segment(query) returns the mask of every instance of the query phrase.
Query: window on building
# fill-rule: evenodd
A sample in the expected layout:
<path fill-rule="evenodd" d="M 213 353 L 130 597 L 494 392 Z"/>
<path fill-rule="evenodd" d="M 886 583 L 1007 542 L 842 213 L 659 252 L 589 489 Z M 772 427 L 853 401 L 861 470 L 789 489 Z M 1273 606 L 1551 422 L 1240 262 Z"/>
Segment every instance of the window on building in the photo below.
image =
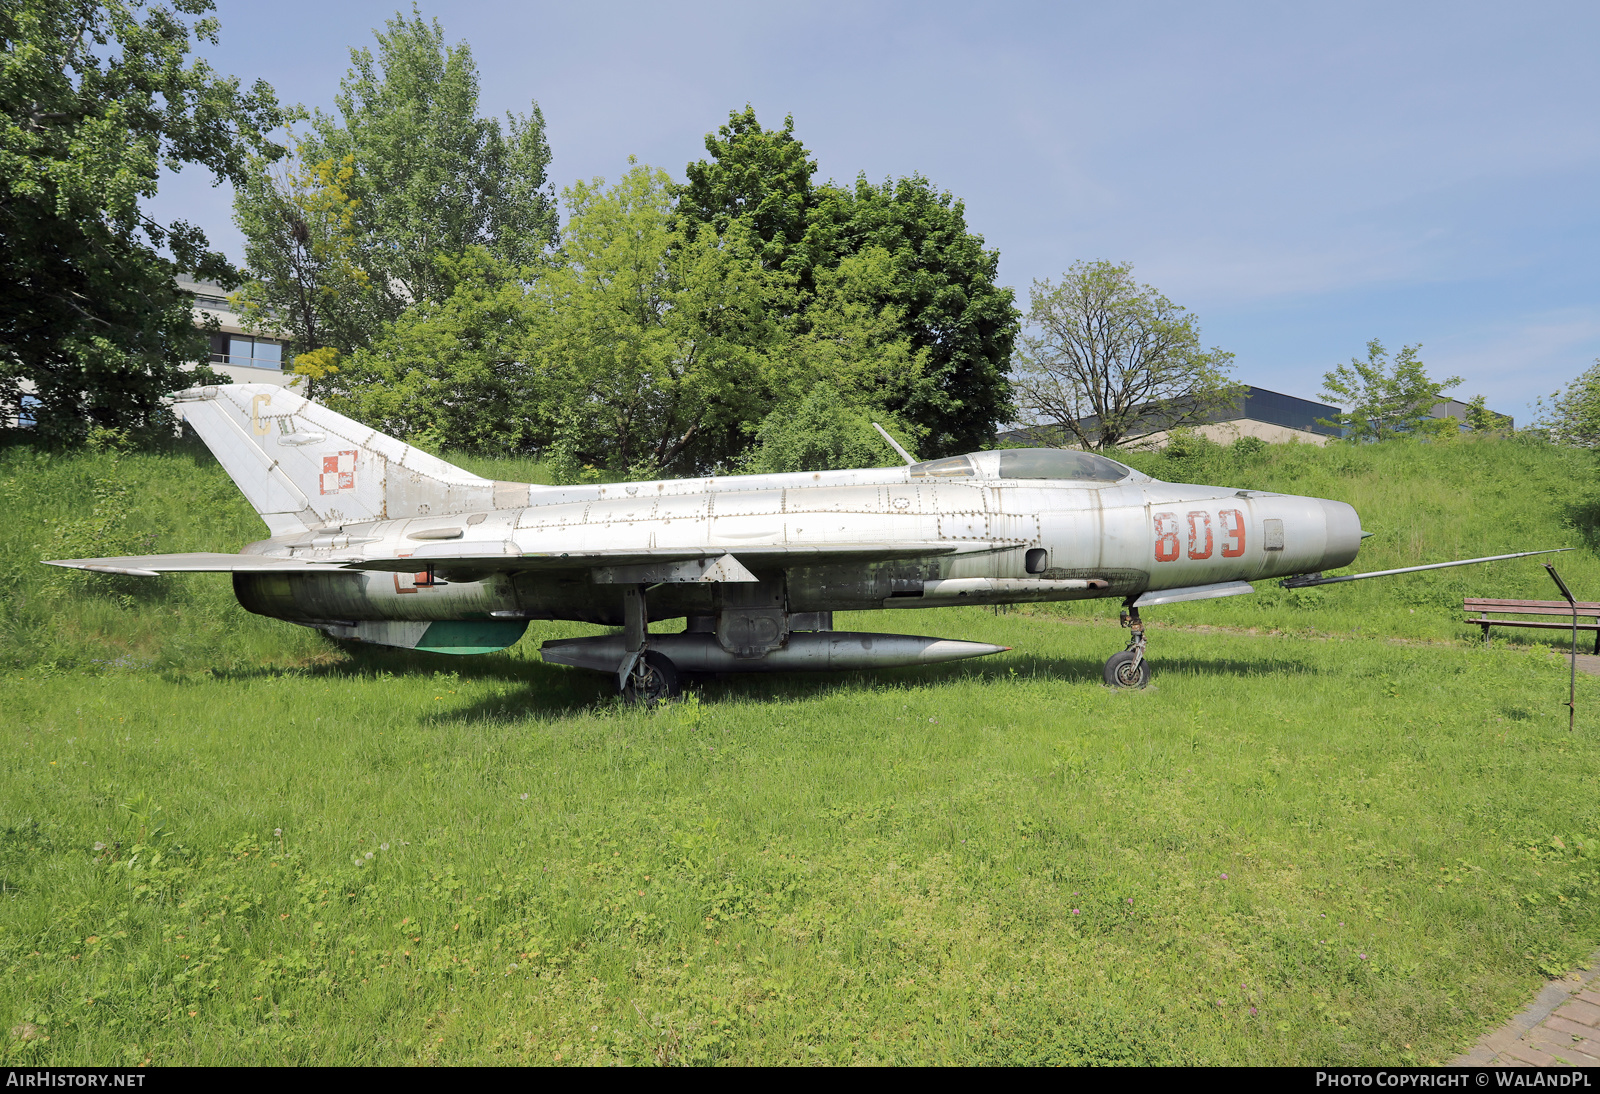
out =
<path fill-rule="evenodd" d="M 213 333 L 210 338 L 211 347 L 210 362 L 216 364 L 225 364 L 281 370 L 283 366 L 283 343 L 276 340 L 223 333 Z"/>

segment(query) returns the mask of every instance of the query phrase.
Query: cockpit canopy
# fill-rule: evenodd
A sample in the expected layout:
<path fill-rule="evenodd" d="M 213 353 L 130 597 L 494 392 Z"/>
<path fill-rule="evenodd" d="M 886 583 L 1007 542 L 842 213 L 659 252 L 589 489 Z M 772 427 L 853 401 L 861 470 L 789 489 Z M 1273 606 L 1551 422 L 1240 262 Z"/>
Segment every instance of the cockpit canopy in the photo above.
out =
<path fill-rule="evenodd" d="M 993 466 L 997 458 L 999 479 L 1043 479 L 1114 483 L 1135 474 L 1131 468 L 1099 455 L 1077 450 L 1036 448 L 1022 448 L 951 457 L 910 465 L 909 472 L 911 479 L 941 479 L 977 477 L 980 472 L 979 461 L 985 465 L 982 470 L 991 475 L 997 474 Z"/>

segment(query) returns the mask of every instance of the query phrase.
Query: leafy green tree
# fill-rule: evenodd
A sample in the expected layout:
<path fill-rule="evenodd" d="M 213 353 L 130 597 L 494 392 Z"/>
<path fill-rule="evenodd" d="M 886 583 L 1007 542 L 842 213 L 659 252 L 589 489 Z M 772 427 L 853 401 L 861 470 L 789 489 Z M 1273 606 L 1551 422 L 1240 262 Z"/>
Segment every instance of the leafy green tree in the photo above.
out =
<path fill-rule="evenodd" d="M 352 49 L 352 67 L 341 82 L 336 114 L 317 113 L 298 149 L 298 173 L 275 179 L 259 176 L 237 193 L 235 216 L 248 241 L 248 263 L 255 277 L 243 294 L 262 330 L 288 330 L 301 349 L 330 346 L 347 353 L 371 341 L 413 303 L 442 303 L 456 287 L 439 256 L 455 259 L 478 247 L 511 269 L 541 263 L 555 240 L 557 212 L 546 178 L 550 155 L 539 106 L 500 121 L 478 117 L 478 74 L 467 43 L 447 44 L 438 21 L 427 22 L 414 10 L 411 20 L 396 14 L 376 36 L 378 50 Z M 320 312 L 306 303 L 321 300 Z"/>
<path fill-rule="evenodd" d="M 1542 399 L 1538 400 L 1539 418 L 1536 427 L 1547 432 L 1558 443 L 1590 448 L 1600 447 L 1600 358 L 1594 365 L 1574 379 L 1562 390 L 1551 395 L 1549 404 Z"/>
<path fill-rule="evenodd" d="M 1227 377 L 1233 355 L 1218 348 L 1203 350 L 1196 316 L 1133 277 L 1131 263 L 1078 261 L 1055 285 L 1049 279 L 1033 283 L 1029 316 L 1032 331 L 1024 336 L 1017 387 L 1019 410 L 1041 438 L 1090 449 L 1106 449 L 1207 422 L 1215 411 L 1234 404 L 1242 389 Z"/>
<path fill-rule="evenodd" d="M 903 310 L 892 302 L 893 284 L 901 272 L 892 255 L 881 248 L 869 247 L 831 267 L 816 270 L 817 286 L 805 311 L 780 320 L 780 336 L 770 342 L 765 357 L 765 392 L 779 408 L 793 408 L 820 384 L 840 395 L 848 404 L 898 418 L 896 409 L 917 401 L 932 384 L 927 376 L 928 350 L 918 349 L 905 329 Z M 926 427 L 919 424 L 909 430 L 919 444 L 926 435 Z M 778 278 L 776 295 L 784 295 L 788 280 Z"/>
<path fill-rule="evenodd" d="M 15 418 L 29 393 L 41 435 L 58 439 L 81 438 L 89 428 L 140 428 L 167 420 L 161 399 L 174 390 L 217 378 L 206 368 L 187 373 L 185 365 L 206 360 L 206 338 L 193 327 L 190 298 L 177 290 L 173 275 L 182 272 L 233 284 L 237 274 L 199 230 L 181 221 L 159 224 L 140 207 L 156 190 L 160 170 L 198 164 L 220 179 L 243 180 L 251 152 L 272 156 L 276 149 L 264 136 L 282 121 L 272 90 L 259 80 L 248 93 L 190 53 L 200 43 L 216 44 L 218 27 L 209 0 L 175 0 L 171 7 L 132 0 L 7 0 L 0 13 L 0 276 L 0 413 Z"/>
<path fill-rule="evenodd" d="M 826 381 L 818 381 L 796 406 L 785 406 L 768 414 L 757 433 L 757 444 L 748 455 L 743 469 L 750 473 L 802 472 L 898 464 L 899 459 L 872 427 L 874 413 L 852 402 Z M 905 436 L 903 425 L 889 415 L 876 416 L 893 433 Z"/>
<path fill-rule="evenodd" d="M 1367 360 L 1355 358 L 1325 374 L 1321 397 L 1345 405 L 1348 409 L 1324 424 L 1343 426 L 1346 439 L 1356 442 L 1385 440 L 1400 435 L 1417 433 L 1429 419 L 1431 409 L 1444 399 L 1444 392 L 1462 382 L 1459 376 L 1438 381 L 1429 376 L 1417 353 L 1421 345 L 1404 346 L 1393 358 L 1377 338 L 1367 343 Z"/>
<path fill-rule="evenodd" d="M 921 427 L 923 452 L 928 458 L 974 450 L 992 442 L 998 426 L 1014 415 L 1010 372 L 1019 320 L 1012 290 L 997 284 L 999 255 L 967 227 L 963 203 L 918 174 L 874 186 L 861 176 L 850 191 L 830 185 L 822 188 L 810 219 L 809 246 L 819 266 L 836 264 L 873 247 L 890 255 L 896 274 L 884 281 L 879 303 L 896 308 L 913 351 L 925 354 L 922 384 L 907 389 L 905 401 L 885 404 L 900 417 Z"/>
<path fill-rule="evenodd" d="M 748 105 L 705 141 L 710 158 L 687 165 L 688 184 L 679 188 L 678 215 L 688 222 L 708 225 L 721 236 L 737 223 L 758 240 L 763 267 L 787 277 L 790 293 L 776 296 L 769 307 L 801 334 L 818 306 L 826 308 L 823 273 L 872 248 L 890 256 L 895 276 L 881 280 L 877 308 L 892 308 L 913 353 L 925 354 L 921 383 L 905 388 L 902 402 L 885 405 L 908 422 L 916 422 L 930 456 L 969 450 L 991 441 L 998 425 L 1012 415 L 1008 377 L 1018 320 L 1011 290 L 996 285 L 998 253 L 984 248 L 982 238 L 968 231 L 962 203 L 918 175 L 874 185 L 859 177 L 853 188 L 813 184 L 816 164 L 793 133 L 792 117 L 781 130 L 764 130 Z"/>
<path fill-rule="evenodd" d="M 690 163 L 686 169 L 687 183 L 673 187 L 679 214 L 690 222 L 710 225 L 718 236 L 726 235 L 734 221 L 742 221 L 759 244 L 759 257 L 769 270 L 788 270 L 804 288 L 808 288 L 812 259 L 799 248 L 805 237 L 813 201 L 812 177 L 818 166 L 793 133 L 793 116 L 787 116 L 783 130 L 764 130 L 748 103 L 743 112 L 731 112 L 729 122 L 704 139 L 710 159 Z"/>
<path fill-rule="evenodd" d="M 324 382 L 342 371 L 338 363 L 342 355 L 334 347 L 322 347 L 296 355 L 290 370 L 295 376 L 304 378 L 291 383 L 304 384 L 303 393 L 307 399 L 316 399 Z"/>
<path fill-rule="evenodd" d="M 471 246 L 484 246 L 494 257 L 514 267 L 536 263 L 556 238 L 555 201 L 545 182 L 550 152 L 537 102 L 524 117 L 508 113 L 504 131 L 497 120 L 477 117 L 479 78 L 467 42 L 447 45 L 439 21 L 425 22 L 414 10 L 410 21 L 396 14 L 376 36 L 379 51 L 351 50 L 353 65 L 336 97 L 338 117 L 319 113 L 313 124 L 325 158 L 352 156 L 356 169 L 350 192 L 359 203 L 355 220 L 367 245 L 368 273 L 393 288 L 401 303 L 442 299 L 450 287 L 434 256 L 462 254 Z"/>
<path fill-rule="evenodd" d="M 757 257 L 757 246 L 737 226 L 721 240 L 708 225 L 674 224 L 672 193 L 667 174 L 637 164 L 611 189 L 598 179 L 562 191 L 570 216 L 563 236 L 562 263 L 553 267 L 533 286 L 539 313 L 529 351 L 558 419 L 555 441 L 565 463 L 644 475 L 711 467 L 733 458 L 746 442 L 745 424 L 759 421 L 765 410 L 760 381 L 764 349 L 775 335 L 768 307 L 771 282 Z"/>
<path fill-rule="evenodd" d="M 440 303 L 424 301 L 408 309 L 368 347 L 358 348 L 320 381 L 330 407 L 428 449 L 455 447 L 498 453 L 528 451 L 547 438 L 547 395 L 525 354 L 533 322 L 533 306 L 520 273 L 476 246 L 459 256 L 438 258 L 439 278 L 452 287 Z"/>
<path fill-rule="evenodd" d="M 245 259 L 253 275 L 233 298 L 247 329 L 288 339 L 293 353 L 303 355 L 325 349 L 344 355 L 369 342 L 380 328 L 385 310 L 381 292 L 363 266 L 362 240 L 358 239 L 355 215 L 360 202 L 349 193 L 355 175 L 354 157 L 308 162 L 309 145 L 298 141 L 294 160 L 276 167 L 257 158 L 252 171 L 239 190 L 234 216 L 246 238 Z"/>
<path fill-rule="evenodd" d="M 1485 396 L 1478 394 L 1468 402 L 1465 421 L 1468 428 L 1477 433 L 1497 432 L 1510 430 L 1514 424 L 1512 417 L 1487 409 Z"/>

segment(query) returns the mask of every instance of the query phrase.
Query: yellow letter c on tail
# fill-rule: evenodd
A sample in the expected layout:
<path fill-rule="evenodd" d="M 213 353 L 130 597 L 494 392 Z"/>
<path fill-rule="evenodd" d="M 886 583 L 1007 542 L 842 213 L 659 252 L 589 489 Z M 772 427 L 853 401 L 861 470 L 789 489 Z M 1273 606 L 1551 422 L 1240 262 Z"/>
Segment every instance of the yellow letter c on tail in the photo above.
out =
<path fill-rule="evenodd" d="M 257 394 L 252 397 L 251 406 L 251 414 L 253 433 L 257 436 L 266 436 L 270 431 L 270 425 L 260 417 L 260 408 L 264 405 L 271 405 L 271 394 Z"/>

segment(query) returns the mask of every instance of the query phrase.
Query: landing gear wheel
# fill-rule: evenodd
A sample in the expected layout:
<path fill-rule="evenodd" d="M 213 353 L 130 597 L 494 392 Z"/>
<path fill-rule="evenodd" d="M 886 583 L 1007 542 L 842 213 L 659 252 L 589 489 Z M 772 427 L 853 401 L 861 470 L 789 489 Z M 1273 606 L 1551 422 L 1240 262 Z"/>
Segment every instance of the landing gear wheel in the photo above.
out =
<path fill-rule="evenodd" d="M 648 649 L 638 660 L 622 691 L 623 699 L 630 704 L 647 706 L 675 698 L 681 693 L 677 670 L 672 661 L 662 654 Z"/>
<path fill-rule="evenodd" d="M 1108 686 L 1124 689 L 1142 689 L 1147 686 L 1151 673 L 1149 661 L 1140 658 L 1135 662 L 1135 653 L 1131 650 L 1124 650 L 1111 657 L 1106 663 L 1104 669 L 1104 681 Z"/>

